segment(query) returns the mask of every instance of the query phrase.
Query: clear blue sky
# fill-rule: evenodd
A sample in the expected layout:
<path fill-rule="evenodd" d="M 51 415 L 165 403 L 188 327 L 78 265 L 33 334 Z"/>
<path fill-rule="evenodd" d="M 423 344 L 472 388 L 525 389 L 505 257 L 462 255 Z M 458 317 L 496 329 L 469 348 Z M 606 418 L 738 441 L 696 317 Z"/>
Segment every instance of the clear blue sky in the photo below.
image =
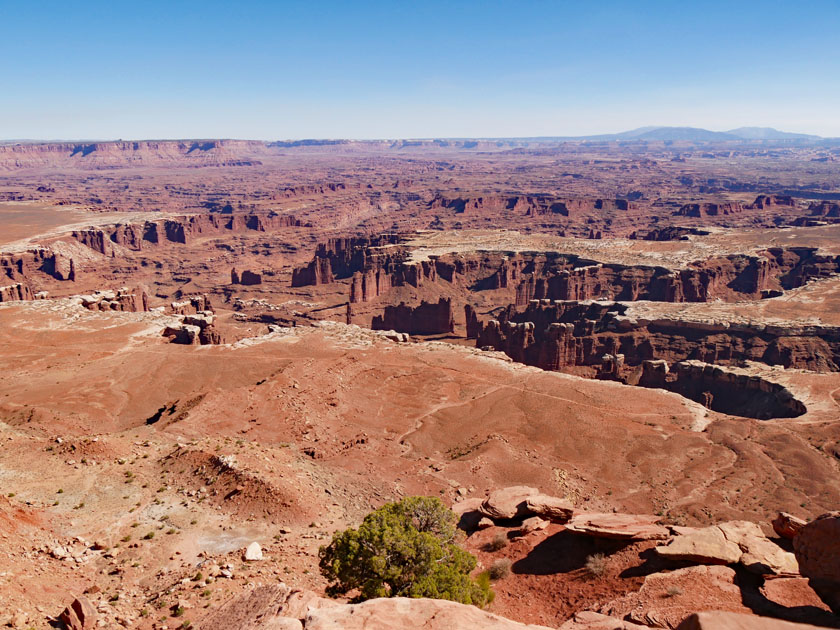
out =
<path fill-rule="evenodd" d="M 840 0 L 684 1 L 476 1 L 247 1 L 136 0 L 84 1 L 0 0 L 0 138 L 66 139 L 235 137 L 264 139 L 346 137 L 357 138 L 573 135 L 619 131 L 646 125 L 693 125 L 719 130 L 747 125 L 772 126 L 786 130 L 840 136 Z"/>

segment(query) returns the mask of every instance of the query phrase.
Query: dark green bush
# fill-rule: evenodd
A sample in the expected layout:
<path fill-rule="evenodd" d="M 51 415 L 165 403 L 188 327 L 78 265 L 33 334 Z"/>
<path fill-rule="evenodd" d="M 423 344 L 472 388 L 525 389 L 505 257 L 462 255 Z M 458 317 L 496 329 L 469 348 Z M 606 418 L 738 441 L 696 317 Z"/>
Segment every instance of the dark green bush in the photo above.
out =
<path fill-rule="evenodd" d="M 432 497 L 409 497 L 397 503 L 389 503 L 369 514 L 358 528 L 336 533 L 329 545 L 320 549 L 320 570 L 331 583 L 327 593 L 340 596 L 356 590 L 356 601 L 379 597 L 426 597 L 450 600 L 482 607 L 491 601 L 492 592 L 487 581 L 476 582 L 469 575 L 476 565 L 475 558 L 456 544 L 456 517 L 439 499 Z"/>

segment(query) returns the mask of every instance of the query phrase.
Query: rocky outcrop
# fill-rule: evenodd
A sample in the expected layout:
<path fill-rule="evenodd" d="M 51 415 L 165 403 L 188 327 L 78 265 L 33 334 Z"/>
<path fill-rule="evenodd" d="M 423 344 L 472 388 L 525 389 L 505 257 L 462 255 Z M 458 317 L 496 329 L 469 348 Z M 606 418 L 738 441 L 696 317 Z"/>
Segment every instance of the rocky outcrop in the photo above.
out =
<path fill-rule="evenodd" d="M 306 267 L 293 269 L 291 287 L 314 286 L 326 284 L 330 284 L 336 280 L 332 273 L 330 258 L 322 258 L 316 255 Z"/>
<path fill-rule="evenodd" d="M 145 312 L 149 310 L 149 301 L 148 294 L 140 289 L 129 289 L 124 287 L 114 290 L 98 291 L 88 295 L 79 296 L 83 307 L 89 310 L 99 311 Z"/>
<path fill-rule="evenodd" d="M 439 334 L 452 333 L 454 329 L 454 317 L 451 298 L 440 298 L 436 304 L 423 301 L 417 306 L 412 307 L 402 303 L 397 306 L 387 306 L 382 314 L 373 318 L 371 326 L 372 330 L 392 330 L 412 334 Z"/>
<path fill-rule="evenodd" d="M 24 168 L 45 168 L 106 169 L 143 166 L 190 167 L 231 166 L 245 166 L 260 165 L 260 158 L 270 153 L 264 142 L 236 140 L 187 140 L 183 141 L 126 141 L 83 143 L 27 143 L 0 145 L 0 170 L 14 170 Z"/>
<path fill-rule="evenodd" d="M 709 234 L 709 232 L 698 228 L 690 228 L 675 226 L 670 226 L 666 227 L 653 229 L 644 233 L 636 232 L 631 233 L 628 238 L 631 240 L 663 241 L 690 240 L 690 236 L 704 236 Z"/>
<path fill-rule="evenodd" d="M 828 201 L 820 201 L 822 202 L 813 203 L 809 208 L 809 215 L 812 217 L 816 217 L 824 219 L 835 218 L 840 218 L 840 203 Z"/>
<path fill-rule="evenodd" d="M 780 512 L 772 522 L 772 526 L 776 534 L 783 538 L 792 539 L 798 534 L 808 522 L 785 512 Z"/>
<path fill-rule="evenodd" d="M 766 537 L 757 524 L 745 521 L 730 521 L 710 527 L 698 529 L 683 529 L 668 545 L 656 547 L 657 554 L 667 559 L 696 562 L 706 564 L 730 564 L 739 563 L 751 572 L 761 575 L 794 575 L 800 573 L 795 556 Z"/>
<path fill-rule="evenodd" d="M 308 611 L 303 624 L 306 630 L 366 630 L 422 628 L 428 630 L 450 630 L 460 628 L 475 630 L 549 630 L 545 627 L 519 623 L 484 611 L 477 607 L 444 600 L 432 599 L 419 599 L 395 597 L 368 600 L 359 604 L 347 604 Z"/>
<path fill-rule="evenodd" d="M 690 203 L 684 205 L 673 214 L 680 216 L 700 218 L 732 215 L 741 213 L 749 207 L 737 202 L 721 202 L 719 203 L 707 202 L 701 203 Z"/>
<path fill-rule="evenodd" d="M 624 620 L 592 611 L 582 611 L 575 614 L 572 618 L 560 626 L 559 630 L 648 630 L 650 626 L 643 626 Z"/>
<path fill-rule="evenodd" d="M 655 362 L 643 362 L 641 377 L 638 382 L 640 386 L 666 389 L 680 394 L 716 411 L 760 419 L 801 416 L 807 411 L 806 406 L 785 387 L 757 376 L 740 373 L 700 361 L 680 361 L 670 366 Z"/>
<path fill-rule="evenodd" d="M 215 327 L 215 314 L 209 311 L 201 311 L 193 315 L 184 315 L 180 326 L 167 326 L 163 332 L 163 336 L 168 337 L 171 343 L 186 345 L 217 345 L 223 343 L 221 335 Z"/>
<path fill-rule="evenodd" d="M 483 515 L 495 520 L 507 520 L 526 517 L 534 515 L 527 507 L 528 497 L 537 496 L 541 493 L 535 488 L 524 486 L 513 486 L 493 491 L 480 505 L 479 510 Z"/>
<path fill-rule="evenodd" d="M 634 207 L 631 201 L 620 199 L 588 199 L 562 198 L 549 195 L 483 195 L 460 197 L 450 197 L 438 194 L 428 204 L 428 210 L 447 210 L 459 214 L 492 214 L 505 213 L 536 217 L 548 214 L 567 216 L 578 213 L 598 211 L 627 211 Z"/>
<path fill-rule="evenodd" d="M 811 586 L 834 613 L 840 615 L 840 512 L 831 512 L 822 515 L 804 526 L 793 541 L 796 558 L 802 575 L 808 578 Z"/>
<path fill-rule="evenodd" d="M 310 591 L 294 588 L 281 583 L 265 586 L 258 586 L 235 597 L 209 614 L 198 625 L 199 630 L 214 630 L 222 628 L 230 630 L 276 630 L 302 627 L 301 622 L 310 610 L 341 605 L 340 603 L 321 597 Z"/>
<path fill-rule="evenodd" d="M 5 286 L 0 286 L 0 303 L 14 301 L 33 300 L 34 296 L 29 286 L 23 283 L 17 283 Z"/>
<path fill-rule="evenodd" d="M 102 255 L 112 255 L 115 245 L 136 251 L 149 247 L 168 243 L 187 244 L 196 238 L 231 233 L 240 233 L 250 231 L 266 232 L 283 228 L 301 226 L 302 222 L 291 215 L 282 215 L 272 212 L 265 214 L 209 214 L 167 217 L 158 220 L 139 223 L 120 224 L 101 228 L 90 228 L 71 232 L 71 237 Z"/>
<path fill-rule="evenodd" d="M 54 279 L 62 281 L 72 281 L 76 279 L 77 270 L 75 262 L 72 258 L 48 248 L 39 247 L 20 253 L 0 255 L 0 280 L 5 279 L 18 283 L 29 284 L 38 279 L 41 273 Z"/>
<path fill-rule="evenodd" d="M 198 314 L 206 312 L 212 313 L 214 310 L 209 297 L 205 294 L 199 294 L 201 295 L 189 296 L 179 301 L 171 303 L 166 311 L 173 314 L 182 315 Z"/>
<path fill-rule="evenodd" d="M 654 573 L 646 576 L 640 590 L 626 595 L 600 607 L 599 612 L 634 622 L 648 628 L 676 628 L 701 605 L 712 609 L 748 613 L 749 609 L 742 602 L 742 593 L 737 584 L 736 572 L 729 567 L 717 566 L 694 566 L 675 570 L 670 572 Z M 702 593 L 702 600 L 698 601 L 697 593 Z"/>
<path fill-rule="evenodd" d="M 637 515 L 610 513 L 582 513 L 574 515 L 565 526 L 566 530 L 593 537 L 621 540 L 664 540 L 670 538 L 671 534 L 668 528 L 658 524 L 659 517 L 650 515 Z"/>
<path fill-rule="evenodd" d="M 712 363 L 734 363 L 748 360 L 824 372 L 840 370 L 835 360 L 840 354 L 840 330 L 832 327 L 812 326 L 741 325 L 660 319 L 653 320 L 633 319 L 624 315 L 629 310 L 626 305 L 606 302 L 534 300 L 521 312 L 512 306 L 499 313 L 498 319 L 475 323 L 478 347 L 491 346 L 508 354 L 516 360 L 548 369 L 556 369 L 565 365 L 600 365 L 605 354 L 623 354 L 628 365 L 640 365 L 642 361 L 661 358 L 670 361 L 700 360 Z M 807 357 L 783 350 L 793 344 L 801 344 L 809 349 Z"/>
<path fill-rule="evenodd" d="M 231 283 L 246 286 L 258 285 L 262 283 L 262 275 L 259 273 L 253 272 L 249 270 L 244 270 L 240 273 L 234 267 L 231 271 Z"/>
<path fill-rule="evenodd" d="M 688 617 L 678 626 L 677 630 L 821 630 L 818 626 L 807 624 L 795 623 L 767 617 L 719 611 L 694 613 Z"/>

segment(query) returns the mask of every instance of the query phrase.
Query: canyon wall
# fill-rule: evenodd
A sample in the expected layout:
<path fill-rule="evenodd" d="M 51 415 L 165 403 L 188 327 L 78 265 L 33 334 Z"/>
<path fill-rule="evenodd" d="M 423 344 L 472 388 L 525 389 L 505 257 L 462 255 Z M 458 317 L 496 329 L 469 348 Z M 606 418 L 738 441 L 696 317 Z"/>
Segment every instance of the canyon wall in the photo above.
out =
<path fill-rule="evenodd" d="M 261 163 L 259 158 L 271 154 L 263 142 L 232 140 L 188 140 L 184 141 L 153 141 L 77 143 L 24 143 L 0 145 L 0 170 L 11 170 L 25 168 L 65 168 L 98 169 L 147 166 L 188 167 L 227 166 L 253 166 Z"/>
<path fill-rule="evenodd" d="M 467 309 L 468 332 L 474 333 L 477 347 L 489 347 L 504 352 L 516 361 L 550 370 L 579 366 L 600 370 L 606 355 L 624 355 L 624 377 L 645 361 L 662 359 L 670 363 L 688 360 L 697 360 L 718 365 L 735 365 L 750 361 L 820 372 L 840 371 L 840 328 L 821 326 L 804 327 L 761 325 L 746 326 L 664 319 L 647 320 L 626 318 L 627 305 L 596 302 L 534 300 L 521 312 L 511 305 L 495 319 L 480 321 L 473 308 Z"/>
<path fill-rule="evenodd" d="M 334 239 L 319 246 L 312 261 L 307 266 L 294 270 L 292 281 L 294 287 L 332 283 L 337 279 L 351 277 L 350 302 L 366 302 L 385 294 L 392 287 L 443 281 L 463 286 L 465 291 L 508 290 L 516 305 L 523 307 L 533 299 L 570 300 L 606 299 L 624 301 L 706 302 L 715 299 L 730 301 L 765 297 L 781 290 L 801 286 L 813 279 L 827 277 L 840 271 L 840 256 L 821 255 L 816 248 L 770 248 L 756 255 L 727 255 L 694 262 L 681 269 L 670 269 L 663 267 L 596 262 L 573 255 L 550 252 L 546 253 L 480 252 L 434 256 L 420 262 L 409 262 L 409 253 L 396 235 L 383 239 Z"/>
<path fill-rule="evenodd" d="M 270 213 L 265 215 L 253 214 L 209 214 L 171 217 L 158 220 L 73 231 L 71 237 L 101 254 L 112 255 L 114 244 L 137 252 L 150 245 L 156 245 L 168 242 L 186 244 L 194 238 L 219 234 L 253 231 L 265 232 L 288 227 L 299 227 L 303 224 L 293 216 Z"/>
<path fill-rule="evenodd" d="M 794 397 L 788 389 L 781 385 L 756 376 L 742 374 L 716 366 L 696 361 L 684 361 L 676 363 L 671 367 L 666 361 L 645 361 L 638 386 L 663 389 L 677 393 L 715 411 L 759 419 L 798 417 L 807 412 L 806 406 Z"/>
<path fill-rule="evenodd" d="M 454 313 L 451 299 L 442 298 L 436 303 L 422 301 L 420 305 L 412 307 L 402 303 L 397 306 L 387 306 L 382 314 L 373 318 L 371 326 L 372 330 L 391 330 L 413 334 L 437 334 L 452 333 L 454 329 Z"/>

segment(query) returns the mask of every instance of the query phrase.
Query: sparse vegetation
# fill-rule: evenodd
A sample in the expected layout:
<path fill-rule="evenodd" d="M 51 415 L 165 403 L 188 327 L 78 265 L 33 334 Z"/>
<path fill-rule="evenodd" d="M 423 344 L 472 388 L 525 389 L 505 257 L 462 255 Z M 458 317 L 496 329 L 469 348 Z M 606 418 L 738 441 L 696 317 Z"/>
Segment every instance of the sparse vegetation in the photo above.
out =
<path fill-rule="evenodd" d="M 602 553 L 597 553 L 587 557 L 585 567 L 588 572 L 591 576 L 598 577 L 603 576 L 606 571 L 606 557 Z"/>
<path fill-rule="evenodd" d="M 493 538 L 485 547 L 487 551 L 495 552 L 505 548 L 508 544 L 508 540 L 506 535 L 502 532 L 497 532 Z"/>
<path fill-rule="evenodd" d="M 512 561 L 507 558 L 499 558 L 492 564 L 488 571 L 490 579 L 495 581 L 505 578 L 511 574 Z"/>

